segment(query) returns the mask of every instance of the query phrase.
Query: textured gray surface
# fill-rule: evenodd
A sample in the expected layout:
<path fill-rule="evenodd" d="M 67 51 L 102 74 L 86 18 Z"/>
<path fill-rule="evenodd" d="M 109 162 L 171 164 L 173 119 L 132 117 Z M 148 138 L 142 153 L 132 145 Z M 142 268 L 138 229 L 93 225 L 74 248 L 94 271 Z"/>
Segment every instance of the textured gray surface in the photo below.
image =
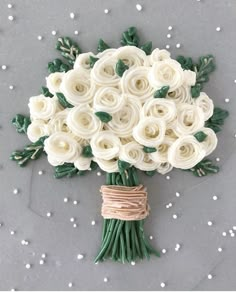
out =
<path fill-rule="evenodd" d="M 8 1 L 0 0 L 0 65 L 6 64 L 8 68 L 4 71 L 0 69 L 0 194 L 0 222 L 4 223 L 0 230 L 0 289 L 39 290 L 65 290 L 69 289 L 82 290 L 160 290 L 160 282 L 165 282 L 167 290 L 236 290 L 235 238 L 231 237 L 228 232 L 236 223 L 235 169 L 236 154 L 235 149 L 236 141 L 235 137 L 236 107 L 235 95 L 236 63 L 235 44 L 236 0 L 203 0 L 199 2 L 195 0 L 142 0 L 143 10 L 138 12 L 135 6 L 138 2 L 122 0 L 117 1 L 73 0 L 64 1 L 48 0 L 14 0 L 12 10 L 7 7 Z M 201 179 L 192 177 L 191 174 L 179 171 L 172 172 L 170 181 L 160 175 L 150 178 L 142 176 L 142 182 L 148 186 L 150 203 L 152 208 L 151 216 L 147 220 L 145 227 L 148 234 L 153 236 L 152 244 L 161 249 L 167 249 L 167 253 L 161 257 L 138 263 L 134 266 L 117 264 L 110 262 L 94 265 L 92 261 L 99 248 L 102 224 L 100 213 L 101 200 L 98 190 L 105 179 L 103 174 L 100 178 L 94 173 L 86 177 L 73 179 L 53 180 L 53 171 L 44 158 L 22 169 L 8 159 L 11 151 L 22 148 L 28 142 L 26 137 L 16 133 L 9 120 L 17 113 L 28 114 L 27 104 L 29 96 L 38 94 L 46 75 L 46 64 L 58 55 L 53 48 L 58 35 L 68 35 L 79 41 L 83 51 L 95 50 L 98 38 L 101 37 L 113 46 L 118 47 L 121 33 L 132 24 L 139 29 L 142 41 L 152 40 L 154 47 L 164 47 L 169 44 L 173 55 L 182 54 L 195 57 L 208 53 L 214 54 L 217 61 L 217 69 L 204 89 L 214 100 L 216 104 L 230 110 L 231 115 L 227 121 L 223 132 L 219 134 L 219 145 L 212 158 L 220 157 L 221 172 L 217 175 Z M 47 257 L 44 265 L 38 265 L 42 253 L 46 253 Z M 166 37 L 169 25 L 173 26 L 171 40 Z M 75 217 L 79 228 L 73 228 L 70 217 Z M 76 260 L 78 252 L 84 254 L 85 258 L 80 261 Z M 76 17 L 73 21 L 69 16 L 70 11 L 76 13 Z M 175 249 L 176 242 L 181 244 L 181 248 L 177 253 Z M 180 216 L 176 221 L 171 218 L 174 212 Z M 167 210 L 164 205 L 173 202 L 173 207 Z M 29 246 L 22 245 L 21 240 L 29 240 Z M 14 15 L 14 21 L 8 21 L 8 15 Z M 18 195 L 13 194 L 14 187 L 20 190 Z M 28 262 L 33 266 L 28 270 L 24 267 Z M 58 31 L 57 37 L 51 34 L 52 29 Z M 175 191 L 181 192 L 181 198 L 176 198 Z M 174 47 L 177 43 L 183 44 L 179 50 Z M 37 35 L 43 35 L 43 40 L 38 42 Z M 213 274 L 213 279 L 208 281 L 207 274 Z M 206 225 L 209 220 L 213 221 L 213 227 Z M 39 177 L 38 170 L 44 170 L 44 174 Z M 213 201 L 212 195 L 217 195 L 219 200 Z M 68 203 L 63 202 L 64 196 L 70 199 Z M 75 199 L 81 202 L 77 205 L 72 205 Z M 68 288 L 68 282 L 73 282 L 73 288 Z M 104 13 L 105 8 L 111 9 L 109 14 Z M 102 282 L 105 276 L 110 280 L 106 283 Z M 15 85 L 14 90 L 9 90 L 9 85 Z M 47 217 L 46 212 L 52 212 L 52 217 Z M 217 26 L 221 26 L 221 32 L 216 31 Z M 75 30 L 79 30 L 79 36 L 74 35 Z M 225 103 L 225 98 L 229 98 L 231 103 Z M 91 225 L 92 220 L 96 220 L 96 226 Z M 222 236 L 223 231 L 227 231 L 227 237 Z M 223 251 L 218 253 L 218 247 L 222 247 Z M 9 233 L 15 229 L 15 236 Z"/>

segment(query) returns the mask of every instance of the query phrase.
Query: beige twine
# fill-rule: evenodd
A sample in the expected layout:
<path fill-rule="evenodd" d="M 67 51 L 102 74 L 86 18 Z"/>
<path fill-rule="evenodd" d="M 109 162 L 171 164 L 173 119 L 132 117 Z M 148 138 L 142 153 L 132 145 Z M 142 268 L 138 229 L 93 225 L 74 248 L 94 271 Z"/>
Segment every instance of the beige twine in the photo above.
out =
<path fill-rule="evenodd" d="M 142 185 L 132 187 L 108 185 L 102 185 L 100 191 L 102 193 L 103 201 L 101 212 L 103 218 L 108 219 L 116 219 L 128 221 L 135 220 L 141 220 L 147 217 L 149 213 L 150 208 L 147 202 L 147 193 L 146 188 Z"/>

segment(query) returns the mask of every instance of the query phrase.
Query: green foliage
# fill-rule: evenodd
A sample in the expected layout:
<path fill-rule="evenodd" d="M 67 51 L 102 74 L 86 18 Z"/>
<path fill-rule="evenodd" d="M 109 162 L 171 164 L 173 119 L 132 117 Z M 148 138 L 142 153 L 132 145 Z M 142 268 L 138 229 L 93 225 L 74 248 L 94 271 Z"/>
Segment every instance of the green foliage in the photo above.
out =
<path fill-rule="evenodd" d="M 107 123 L 112 120 L 112 116 L 109 114 L 105 112 L 99 111 L 101 112 L 95 112 L 95 114 L 102 122 Z"/>
<path fill-rule="evenodd" d="M 43 86 L 41 89 L 41 93 L 46 97 L 53 97 L 53 94 L 51 94 L 48 88 Z"/>
<path fill-rule="evenodd" d="M 219 167 L 214 165 L 212 161 L 209 159 L 204 159 L 192 168 L 187 170 L 187 171 L 191 171 L 195 176 L 200 177 L 205 176 L 209 174 L 214 174 L 219 172 Z"/>
<path fill-rule="evenodd" d="M 129 69 L 129 68 L 123 61 L 119 59 L 117 63 L 116 64 L 115 70 L 116 74 L 120 77 L 122 77 L 125 71 Z"/>
<path fill-rule="evenodd" d="M 129 27 L 127 31 L 123 32 L 122 36 L 121 43 L 123 46 L 134 46 L 138 47 L 139 43 L 139 39 L 136 28 L 134 27 Z"/>
<path fill-rule="evenodd" d="M 97 51 L 99 52 L 103 52 L 105 50 L 110 48 L 110 46 L 101 39 L 99 39 L 98 44 Z"/>
<path fill-rule="evenodd" d="M 90 68 L 93 68 L 94 64 L 100 59 L 92 56 L 89 56 Z"/>
<path fill-rule="evenodd" d="M 67 60 L 69 64 L 73 65 L 76 59 L 76 58 L 80 53 L 81 52 L 79 47 L 77 43 L 72 40 L 68 37 L 61 37 L 60 39 L 59 37 L 56 45 L 56 49 L 61 52 L 61 55 Z"/>
<path fill-rule="evenodd" d="M 73 163 L 64 163 L 63 165 L 59 165 L 54 168 L 55 172 L 54 173 L 54 177 L 58 179 L 61 178 L 66 177 L 70 178 L 78 174 L 79 170 L 75 167 Z"/>
<path fill-rule="evenodd" d="M 25 116 L 20 114 L 17 114 L 12 120 L 12 124 L 15 126 L 18 133 L 27 133 L 27 129 L 28 127 L 31 123 L 30 117 Z"/>
<path fill-rule="evenodd" d="M 126 162 L 127 161 L 118 160 L 118 164 L 119 172 L 122 173 L 126 170 L 131 166 L 130 163 Z"/>
<path fill-rule="evenodd" d="M 146 55 L 150 55 L 152 51 L 152 42 L 150 41 L 146 43 L 140 47 L 146 54 Z"/>
<path fill-rule="evenodd" d="M 144 152 L 147 153 L 152 153 L 157 151 L 158 150 L 154 147 L 148 147 L 144 146 L 143 149 Z"/>
<path fill-rule="evenodd" d="M 207 135 L 208 134 L 206 134 L 202 131 L 200 131 L 195 134 L 194 135 L 195 138 L 200 142 L 202 142 L 206 139 Z"/>
<path fill-rule="evenodd" d="M 56 95 L 60 104 L 65 108 L 73 108 L 74 106 L 69 103 L 66 99 L 64 95 L 65 94 L 60 93 L 56 93 Z"/>
<path fill-rule="evenodd" d="M 58 58 L 53 61 L 48 63 L 48 71 L 49 73 L 62 72 L 66 72 L 72 68 L 71 64 L 70 66 L 64 63 L 59 59 Z"/>
<path fill-rule="evenodd" d="M 218 107 L 215 107 L 214 110 L 213 115 L 206 121 L 205 126 L 206 127 L 211 128 L 216 133 L 222 130 L 221 128 L 224 124 L 225 119 L 229 116 L 229 112 Z"/>
<path fill-rule="evenodd" d="M 165 98 L 167 94 L 170 87 L 168 86 L 163 86 L 162 88 L 154 92 L 154 98 Z"/>
<path fill-rule="evenodd" d="M 192 58 L 186 58 L 183 56 L 178 56 L 176 60 L 180 63 L 182 68 L 185 70 L 191 70 L 193 69 L 193 65 Z"/>
<path fill-rule="evenodd" d="M 82 156 L 87 158 L 92 157 L 93 157 L 92 149 L 90 145 L 87 145 L 83 147 L 82 152 Z"/>

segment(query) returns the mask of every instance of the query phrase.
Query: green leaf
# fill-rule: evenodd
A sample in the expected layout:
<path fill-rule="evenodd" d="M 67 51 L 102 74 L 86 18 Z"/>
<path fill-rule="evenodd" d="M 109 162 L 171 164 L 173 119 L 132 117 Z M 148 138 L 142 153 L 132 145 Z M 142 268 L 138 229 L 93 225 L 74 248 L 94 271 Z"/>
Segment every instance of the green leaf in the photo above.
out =
<path fill-rule="evenodd" d="M 156 170 L 151 170 L 153 171 L 145 171 L 145 173 L 146 175 L 151 177 L 155 175 L 157 173 Z"/>
<path fill-rule="evenodd" d="M 12 120 L 12 124 L 15 126 L 18 133 L 27 133 L 27 129 L 28 127 L 31 123 L 31 121 L 29 117 L 19 114 L 17 114 Z"/>
<path fill-rule="evenodd" d="M 93 157 L 92 149 L 90 145 L 87 145 L 83 147 L 82 152 L 82 156 L 87 158 L 92 157 Z"/>
<path fill-rule="evenodd" d="M 197 165 L 192 168 L 187 170 L 187 171 L 191 171 L 194 175 L 200 177 L 205 176 L 209 174 L 214 174 L 219 172 L 219 167 L 214 165 L 212 161 L 209 159 L 203 159 L 202 161 L 197 164 Z"/>
<path fill-rule="evenodd" d="M 66 99 L 64 95 L 65 94 L 60 93 L 56 93 L 56 95 L 58 98 L 59 103 L 65 108 L 73 108 L 74 106 L 69 103 Z"/>
<path fill-rule="evenodd" d="M 225 125 L 224 124 L 225 119 L 229 116 L 229 112 L 218 107 L 215 107 L 213 113 L 213 114 L 205 123 L 205 127 L 211 128 L 215 133 L 221 131 L 221 126 Z"/>
<path fill-rule="evenodd" d="M 96 170 L 98 168 L 98 164 L 94 161 L 91 161 L 91 162 L 90 166 L 91 170 Z"/>
<path fill-rule="evenodd" d="M 152 51 L 152 42 L 150 41 L 146 43 L 140 47 L 146 54 L 146 55 L 150 55 Z"/>
<path fill-rule="evenodd" d="M 122 173 L 126 170 L 131 166 L 130 163 L 126 162 L 127 161 L 118 160 L 118 164 L 119 172 Z"/>
<path fill-rule="evenodd" d="M 76 58 L 80 53 L 81 52 L 79 47 L 77 43 L 72 40 L 68 37 L 60 37 L 62 38 L 58 38 L 58 40 L 56 44 L 56 49 L 61 52 L 61 54 L 69 63 L 69 64 L 73 65 L 76 59 Z"/>
<path fill-rule="evenodd" d="M 78 174 L 79 172 L 79 170 L 75 167 L 73 163 L 64 163 L 63 165 L 59 165 L 54 168 L 54 177 L 58 179 L 60 178 L 67 177 L 69 178 L 74 176 Z"/>
<path fill-rule="evenodd" d="M 201 88 L 202 90 L 202 85 L 198 83 L 199 84 L 197 84 L 193 86 L 191 86 L 191 94 L 193 98 L 196 98 L 200 96 Z"/>
<path fill-rule="evenodd" d="M 16 151 L 11 154 L 10 159 L 17 162 L 19 166 L 23 167 L 24 166 L 31 160 L 35 160 L 39 158 L 42 154 L 44 150 L 44 142 L 47 137 L 48 136 L 44 136 L 44 137 L 39 138 L 39 140 L 34 143 L 30 144 L 25 147 L 23 151 Z"/>
<path fill-rule="evenodd" d="M 90 68 L 93 68 L 95 63 L 100 59 L 92 56 L 89 56 Z"/>
<path fill-rule="evenodd" d="M 70 66 L 66 64 L 64 64 L 60 59 L 56 59 L 53 61 L 48 63 L 48 69 L 49 73 L 62 72 L 66 72 L 71 69 L 72 69 L 72 68 L 71 64 Z"/>
<path fill-rule="evenodd" d="M 117 63 L 116 64 L 115 70 L 117 75 L 120 77 L 122 77 L 125 71 L 129 69 L 129 68 L 123 61 L 119 59 Z"/>
<path fill-rule="evenodd" d="M 110 48 L 110 46 L 101 39 L 99 39 L 98 44 L 97 51 L 99 52 L 103 52 L 105 50 Z"/>
<path fill-rule="evenodd" d="M 152 153 L 157 151 L 158 150 L 154 147 L 148 147 L 144 146 L 143 149 L 144 152 L 147 153 Z"/>
<path fill-rule="evenodd" d="M 53 94 L 51 94 L 48 88 L 43 86 L 41 89 L 41 93 L 46 97 L 53 97 Z"/>
<path fill-rule="evenodd" d="M 175 59 L 181 64 L 181 67 L 185 70 L 192 70 L 193 64 L 192 59 L 190 58 L 186 58 L 183 56 L 179 56 Z"/>
<path fill-rule="evenodd" d="M 200 131 L 195 134 L 194 135 L 195 138 L 200 142 L 202 142 L 206 139 L 207 135 L 208 134 L 206 134 L 202 131 Z"/>
<path fill-rule="evenodd" d="M 139 38 L 137 34 L 137 31 L 135 27 L 130 27 L 127 31 L 123 32 L 121 42 L 122 45 L 124 46 L 128 45 L 129 46 L 134 46 L 138 47 L 139 43 Z"/>
<path fill-rule="evenodd" d="M 168 86 L 163 86 L 162 88 L 154 92 L 154 98 L 165 98 L 167 94 L 170 87 Z"/>
<path fill-rule="evenodd" d="M 101 112 L 95 112 L 95 114 L 102 122 L 107 123 L 112 120 L 112 116 L 109 114 L 105 112 L 99 111 Z"/>

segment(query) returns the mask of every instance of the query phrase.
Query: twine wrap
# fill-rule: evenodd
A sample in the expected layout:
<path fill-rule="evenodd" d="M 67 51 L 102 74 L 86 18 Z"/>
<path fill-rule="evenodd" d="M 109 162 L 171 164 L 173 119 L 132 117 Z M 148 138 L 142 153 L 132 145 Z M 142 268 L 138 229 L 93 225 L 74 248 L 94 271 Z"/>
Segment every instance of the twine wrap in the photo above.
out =
<path fill-rule="evenodd" d="M 126 221 L 141 220 L 147 217 L 149 213 L 150 208 L 147 202 L 147 193 L 146 188 L 142 185 L 131 187 L 124 186 L 106 185 L 102 185 L 100 191 L 102 194 L 103 202 L 101 211 L 101 215 L 106 219 L 117 219 Z"/>

